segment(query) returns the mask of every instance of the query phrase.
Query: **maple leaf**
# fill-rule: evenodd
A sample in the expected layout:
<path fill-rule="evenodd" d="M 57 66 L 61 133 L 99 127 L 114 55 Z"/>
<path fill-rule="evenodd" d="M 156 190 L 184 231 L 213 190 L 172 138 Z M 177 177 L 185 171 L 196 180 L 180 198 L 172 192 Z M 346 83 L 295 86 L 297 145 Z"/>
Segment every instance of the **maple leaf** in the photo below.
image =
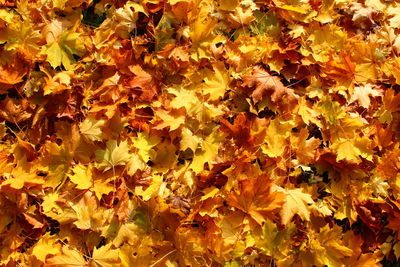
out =
<path fill-rule="evenodd" d="M 27 100 L 28 99 L 24 99 L 20 100 L 12 98 L 6 97 L 4 100 L 0 101 L 0 105 L 3 107 L 0 111 L 0 117 L 12 123 L 18 123 L 22 121 L 26 120 L 32 116 L 32 115 L 29 111 L 29 104 Z"/>
<path fill-rule="evenodd" d="M 47 55 L 47 60 L 53 68 L 59 67 L 61 65 L 65 67 L 65 69 L 69 70 L 73 68 L 73 65 L 76 61 L 73 55 L 82 56 L 86 50 L 82 39 L 79 33 L 70 31 L 64 31 L 58 36 L 57 40 L 42 47 L 42 53 Z"/>
<path fill-rule="evenodd" d="M 127 172 L 130 176 L 131 175 L 135 174 L 137 170 L 141 170 L 143 171 L 146 167 L 147 166 L 140 156 L 137 154 L 133 154 L 127 164 L 128 169 Z"/>
<path fill-rule="evenodd" d="M 212 160 L 218 152 L 219 146 L 219 141 L 223 139 L 222 135 L 216 130 L 214 130 L 211 134 L 202 140 L 200 145 L 201 149 L 196 152 L 191 163 L 189 167 L 196 173 L 198 173 L 202 171 L 205 163 L 211 163 Z"/>
<path fill-rule="evenodd" d="M 400 110 L 399 99 L 400 101 L 400 94 L 396 94 L 395 96 L 395 91 L 391 89 L 385 91 L 385 95 L 383 97 L 383 102 L 386 110 L 387 110 L 390 112 L 395 112 Z"/>
<path fill-rule="evenodd" d="M 345 113 L 338 102 L 332 100 L 326 97 L 324 97 L 323 101 L 319 102 L 317 109 L 324 115 L 326 119 L 329 123 L 334 125 L 338 123 L 338 120 L 345 117 Z"/>
<path fill-rule="evenodd" d="M 228 204 L 239 209 L 248 214 L 259 224 L 262 224 L 267 218 L 274 219 L 276 215 L 274 214 L 281 209 L 284 202 L 285 195 L 280 192 L 275 192 L 271 191 L 271 181 L 265 177 L 261 176 L 260 177 L 247 179 L 240 182 L 238 190 L 228 195 Z"/>
<path fill-rule="evenodd" d="M 286 140 L 289 135 L 291 129 L 293 125 L 291 121 L 283 121 L 277 118 L 271 121 L 267 129 L 267 134 L 265 137 L 265 145 L 261 145 L 262 152 L 266 154 L 270 157 L 279 157 L 283 155 L 286 147 Z"/>
<path fill-rule="evenodd" d="M 284 230 L 279 230 L 276 224 L 270 220 L 266 220 L 266 221 L 262 228 L 262 234 L 256 242 L 256 246 L 261 248 L 268 255 L 278 258 L 282 257 L 286 253 L 289 242 L 291 242 L 290 237 L 295 233 L 296 229 L 294 223 L 289 223 Z"/>
<path fill-rule="evenodd" d="M 297 138 L 293 138 L 294 143 L 296 144 L 298 153 L 296 153 L 297 158 L 299 161 L 299 163 L 304 164 L 308 163 L 314 159 L 315 154 L 315 150 L 319 147 L 321 142 L 319 139 L 311 138 L 308 139 L 309 134 L 306 128 L 302 128 L 304 129 L 301 129 L 299 134 Z"/>
<path fill-rule="evenodd" d="M 145 163 L 156 156 L 156 151 L 152 148 L 154 147 L 160 142 L 160 138 L 155 135 L 151 135 L 151 137 L 148 133 L 140 132 L 139 131 L 136 138 L 133 138 L 133 146 L 138 149 L 138 153 L 141 158 Z"/>
<path fill-rule="evenodd" d="M 74 174 L 69 176 L 70 180 L 77 185 L 76 188 L 79 189 L 87 189 L 91 187 L 92 187 L 93 183 L 92 174 L 92 166 L 90 165 L 87 167 L 81 164 L 79 164 L 72 168 L 72 170 Z"/>
<path fill-rule="evenodd" d="M 264 1 L 244 0 L 95 1 L 87 0 L 0 0 L 0 265 L 89 266 L 270 266 L 374 266 L 394 263 L 400 254 L 399 236 L 400 192 L 399 93 L 400 71 L 399 4 L 395 1 L 315 1 L 285 0 Z"/>
<path fill-rule="evenodd" d="M 357 163 L 361 162 L 360 156 L 368 160 L 372 161 L 372 157 L 374 153 L 369 147 L 371 141 L 367 138 L 363 137 L 364 138 L 356 138 L 353 140 L 345 139 L 341 139 L 331 145 L 332 149 L 336 149 L 338 154 L 337 159 L 339 161 L 345 159 Z"/>
<path fill-rule="evenodd" d="M 229 122 L 226 120 L 221 120 L 222 130 L 231 134 L 235 138 L 239 145 L 242 145 L 251 144 L 251 143 L 253 139 L 251 135 L 250 134 L 251 123 L 250 119 L 247 118 L 245 114 L 242 113 L 237 116 L 234 121 L 233 125 Z"/>
<path fill-rule="evenodd" d="M 286 225 L 290 222 L 294 215 L 298 214 L 303 220 L 308 221 L 310 220 L 310 210 L 309 206 L 313 205 L 314 203 L 313 199 L 312 199 L 310 194 L 304 193 L 302 189 L 285 189 L 281 187 L 273 187 L 278 192 L 285 193 L 286 197 L 280 211 L 281 218 L 284 225 Z"/>
<path fill-rule="evenodd" d="M 56 265 L 68 267 L 79 266 L 87 266 L 87 263 L 85 259 L 81 253 L 77 250 L 72 248 L 70 248 L 67 246 L 63 246 L 62 249 L 62 254 L 59 254 L 49 259 L 45 265 L 46 266 L 52 266 Z"/>
<path fill-rule="evenodd" d="M 362 86 L 364 87 L 358 86 L 354 88 L 354 92 L 350 99 L 350 103 L 352 103 L 356 101 L 358 101 L 361 106 L 365 108 L 369 108 L 370 104 L 370 96 L 374 97 L 381 96 L 382 96 L 382 93 L 378 90 L 373 88 L 371 84 L 366 84 L 368 85 Z"/>
<path fill-rule="evenodd" d="M 204 85 L 202 88 L 202 93 L 206 95 L 209 94 L 209 100 L 213 101 L 223 97 L 225 93 L 229 88 L 230 78 L 229 72 L 227 72 L 223 63 L 218 63 L 213 66 L 214 71 L 206 70 L 204 74 L 205 78 L 204 79 Z"/>
<path fill-rule="evenodd" d="M 49 233 L 48 233 L 41 237 L 41 238 L 34 246 L 32 251 L 32 255 L 36 257 L 39 260 L 44 263 L 46 261 L 46 257 L 50 255 L 54 255 L 59 254 L 60 250 L 60 246 L 56 243 L 57 239 L 53 236 L 52 238 Z"/>
<path fill-rule="evenodd" d="M 92 256 L 89 262 L 90 262 L 90 266 L 97 267 L 109 267 L 116 266 L 118 265 L 120 261 L 119 257 L 119 253 L 117 249 L 111 249 L 112 243 L 108 243 L 110 244 L 103 246 L 98 249 L 94 248 Z"/>
<path fill-rule="evenodd" d="M 124 165 L 128 162 L 130 157 L 129 152 L 129 147 L 127 141 L 124 141 L 119 144 L 119 146 L 116 140 L 109 140 L 106 144 L 106 150 L 98 150 L 94 153 L 96 153 L 96 159 L 98 163 L 97 167 L 106 171 L 120 165 Z"/>
<path fill-rule="evenodd" d="M 136 187 L 135 190 L 135 194 L 142 197 L 144 201 L 148 201 L 151 198 L 159 194 L 160 187 L 163 181 L 163 177 L 160 175 L 154 175 L 152 178 L 152 182 L 150 186 L 146 189 L 144 190 L 140 187 Z"/>
<path fill-rule="evenodd" d="M 80 126 L 80 131 L 87 140 L 94 141 L 101 141 L 103 137 L 103 133 L 102 128 L 105 124 L 105 121 L 100 119 L 101 120 L 97 120 L 94 118 L 87 117 L 79 126 Z"/>
<path fill-rule="evenodd" d="M 195 15 L 192 19 L 193 21 L 190 26 L 191 30 L 188 35 L 189 35 L 192 41 L 193 47 L 197 53 L 193 53 L 192 56 L 196 61 L 202 58 L 208 58 L 207 48 L 214 40 L 215 35 L 213 34 L 213 30 L 217 24 L 217 19 L 210 16 L 210 11 L 206 5 L 201 5 L 198 9 L 197 8 L 198 12 L 192 14 Z"/>
<path fill-rule="evenodd" d="M 341 230 L 339 226 L 335 226 L 331 229 L 328 225 L 323 226 L 318 234 L 311 233 L 313 234 L 309 238 L 313 240 L 310 244 L 310 248 L 309 248 L 312 253 L 313 261 L 308 261 L 309 258 L 305 257 L 304 259 L 306 264 L 315 264 L 320 265 L 329 264 L 329 266 L 344 266 L 343 259 L 348 256 L 352 255 L 353 250 L 344 245 L 342 240 L 335 238 L 340 234 Z"/>
<path fill-rule="evenodd" d="M 397 6 L 392 6 L 388 7 L 387 11 L 387 15 L 391 18 L 388 19 L 391 27 L 394 28 L 400 28 L 400 18 L 399 14 L 400 8 L 397 4 Z"/>
<path fill-rule="evenodd" d="M 7 89 L 12 87 L 12 85 L 16 84 L 23 81 L 23 77 L 27 74 L 28 70 L 26 63 L 21 59 L 18 57 L 13 57 L 11 62 L 9 62 L 6 64 L 0 64 L 0 89 Z"/>
<path fill-rule="evenodd" d="M 83 230 L 92 229 L 96 229 L 100 228 L 109 215 L 111 211 L 110 210 L 106 211 L 99 208 L 98 202 L 91 191 L 86 191 L 84 195 L 80 199 L 77 203 L 70 204 L 72 209 L 75 214 L 74 222 L 73 222 L 76 227 Z"/>
<path fill-rule="evenodd" d="M 365 7 L 360 3 L 352 3 L 350 10 L 353 12 L 354 12 L 352 19 L 352 20 L 356 22 L 358 21 L 367 20 L 372 23 L 374 23 L 373 18 L 374 13 L 377 13 L 377 11 L 374 7 L 368 6 L 369 7 Z"/>
<path fill-rule="evenodd" d="M 159 116 L 162 121 L 163 122 L 154 127 L 156 129 L 162 129 L 169 126 L 169 130 L 172 131 L 178 129 L 182 123 L 183 124 L 185 121 L 185 117 L 184 115 L 177 112 L 168 112 L 164 110 L 160 110 L 156 112 L 157 116 Z"/>
<path fill-rule="evenodd" d="M 185 127 L 183 128 L 182 129 L 182 138 L 180 142 L 180 146 L 182 151 L 183 151 L 189 148 L 190 149 L 194 152 L 195 152 L 198 146 L 201 142 L 201 138 L 198 136 L 193 134 L 193 132 L 189 129 Z"/>
<path fill-rule="evenodd" d="M 290 98 L 294 98 L 295 96 L 292 90 L 284 86 L 279 77 L 271 75 L 260 67 L 256 65 L 253 69 L 251 73 L 243 77 L 243 86 L 251 87 L 255 86 L 255 90 L 252 92 L 251 96 L 254 102 L 257 103 L 261 101 L 268 95 L 270 96 L 272 101 L 276 102 L 284 96 L 286 96 Z"/>
<path fill-rule="evenodd" d="M 148 72 L 138 65 L 132 65 L 134 66 L 129 66 L 129 70 L 134 74 L 135 74 L 135 77 L 128 81 L 127 84 L 128 88 L 135 90 L 135 88 L 142 88 L 137 92 L 141 93 L 139 99 L 142 100 L 146 101 L 150 101 L 154 98 L 153 97 L 157 95 L 159 89 L 159 85 L 156 79 Z"/>
<path fill-rule="evenodd" d="M 167 88 L 168 92 L 176 96 L 175 97 L 175 98 L 171 100 L 170 105 L 171 107 L 176 109 L 185 108 L 186 112 L 192 116 L 199 112 L 200 108 L 201 108 L 200 101 L 196 94 L 196 90 L 192 89 L 187 89 L 180 87 L 182 88 Z"/>

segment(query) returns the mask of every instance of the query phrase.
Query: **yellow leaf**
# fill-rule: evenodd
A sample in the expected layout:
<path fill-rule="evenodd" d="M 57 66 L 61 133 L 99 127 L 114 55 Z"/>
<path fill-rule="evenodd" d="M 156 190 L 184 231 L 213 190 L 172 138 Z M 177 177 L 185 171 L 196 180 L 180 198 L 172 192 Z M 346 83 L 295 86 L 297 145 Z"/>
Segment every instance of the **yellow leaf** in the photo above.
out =
<path fill-rule="evenodd" d="M 400 244 L 398 241 L 393 247 L 394 253 L 397 259 L 399 259 L 400 257 Z"/>
<path fill-rule="evenodd" d="M 157 146 L 157 150 L 155 158 L 153 159 L 153 163 L 155 164 L 153 168 L 155 171 L 163 172 L 164 173 L 169 171 L 174 168 L 174 166 L 176 162 L 177 157 L 176 152 L 176 145 L 170 142 L 163 142 Z"/>
<path fill-rule="evenodd" d="M 303 220 L 308 221 L 310 220 L 310 211 L 308 206 L 312 205 L 314 202 L 310 195 L 302 192 L 302 189 L 289 189 L 287 190 L 281 187 L 275 187 L 277 191 L 282 192 L 286 194 L 286 198 L 281 210 L 280 213 L 282 221 L 282 224 L 286 225 L 290 222 L 294 215 L 298 214 Z"/>
<path fill-rule="evenodd" d="M 295 233 L 297 229 L 294 223 L 289 223 L 283 230 L 278 230 L 277 226 L 274 222 L 270 220 L 266 220 L 262 228 L 262 235 L 260 239 L 256 243 L 268 256 L 272 256 L 278 258 L 284 257 L 285 252 L 290 245 L 290 236 Z"/>
<path fill-rule="evenodd" d="M 298 113 L 301 117 L 305 124 L 310 125 L 308 124 L 313 123 L 319 126 L 320 126 L 320 121 L 316 118 L 319 116 L 319 112 L 318 112 L 314 109 L 308 106 L 307 100 L 303 97 L 299 99 L 299 106 Z"/>
<path fill-rule="evenodd" d="M 21 188 L 26 187 L 28 188 L 35 185 L 44 184 L 45 180 L 41 176 L 37 176 L 34 170 L 30 167 L 26 161 L 26 159 L 20 161 L 18 165 L 14 167 L 11 173 L 11 177 L 3 181 L 1 185 L 4 186 L 8 185 L 12 188 L 17 189 L 23 189 Z"/>
<path fill-rule="evenodd" d="M 80 131 L 87 140 L 94 141 L 101 141 L 103 138 L 103 133 L 102 128 L 105 124 L 105 121 L 100 119 L 101 120 L 97 120 L 91 117 L 87 118 L 79 125 Z"/>
<path fill-rule="evenodd" d="M 324 116 L 328 123 L 335 125 L 337 124 L 338 120 L 345 117 L 345 114 L 341 107 L 339 103 L 335 101 L 333 101 L 327 97 L 323 97 L 325 98 L 319 103 L 317 107 L 318 109 Z"/>
<path fill-rule="evenodd" d="M 73 175 L 69 175 L 70 180 L 74 183 L 76 184 L 76 188 L 79 189 L 87 189 L 91 187 L 92 187 L 93 183 L 92 174 L 92 167 L 90 164 L 87 167 L 81 164 L 77 164 L 72 170 L 74 173 Z"/>
<path fill-rule="evenodd" d="M 160 187 L 163 181 L 163 176 L 161 175 L 153 175 L 151 185 L 145 190 L 142 189 L 142 187 L 136 187 L 135 190 L 135 194 L 139 196 L 142 196 L 143 200 L 146 201 L 151 200 L 149 199 L 159 194 Z"/>
<path fill-rule="evenodd" d="M 94 192 L 98 200 L 102 199 L 102 195 L 106 195 L 113 191 L 114 189 L 113 185 L 109 184 L 109 183 L 111 179 L 104 180 L 100 179 L 95 179 L 94 182 L 92 191 Z"/>
<path fill-rule="evenodd" d="M 284 6 L 279 6 L 278 8 L 290 11 L 294 11 L 294 12 L 302 14 L 306 14 L 307 12 L 308 11 L 303 8 L 289 5 L 282 5 Z"/>
<path fill-rule="evenodd" d="M 58 201 L 59 197 L 58 193 L 55 192 L 53 193 L 50 192 L 43 197 L 43 200 L 42 204 L 43 212 L 45 215 L 50 217 L 53 218 L 59 214 L 62 213 L 62 209 L 57 203 L 57 199 Z"/>
<path fill-rule="evenodd" d="M 262 152 L 272 158 L 277 157 L 283 156 L 284 150 L 285 152 L 286 143 L 286 139 L 281 135 L 268 135 L 265 137 L 266 145 L 262 145 L 261 148 Z"/>
<path fill-rule="evenodd" d="M 340 227 L 334 225 L 332 229 L 331 229 L 328 224 L 321 229 L 319 234 L 315 234 L 310 243 L 310 249 L 314 258 L 314 264 L 318 266 L 322 265 L 335 266 L 344 266 L 342 259 L 353 254 L 353 250 L 345 246 L 343 241 L 338 237 L 342 235 L 342 231 Z"/>
<path fill-rule="evenodd" d="M 217 23 L 217 19 L 211 17 L 209 11 L 205 5 L 200 8 L 200 10 L 198 14 L 197 13 L 195 18 L 196 18 L 195 22 L 191 25 L 192 31 L 190 32 L 190 36 L 193 44 L 198 45 L 202 43 L 210 41 L 211 38 L 212 40 L 212 32 Z"/>
<path fill-rule="evenodd" d="M 361 163 L 361 158 L 360 160 L 359 156 L 361 152 L 360 151 L 354 144 L 351 140 L 345 139 L 347 140 L 342 140 L 338 142 L 336 142 L 331 145 L 332 149 L 335 149 L 337 152 L 337 161 L 343 160 L 343 159 L 357 163 Z"/>
<path fill-rule="evenodd" d="M 72 267 L 87 266 L 87 262 L 85 260 L 83 256 L 78 250 L 71 248 L 68 247 L 70 246 L 64 246 L 63 245 L 62 250 L 63 253 L 49 259 L 47 262 L 46 266 L 55 266 Z"/>
<path fill-rule="evenodd" d="M 398 5 L 397 5 L 394 7 L 390 6 L 387 10 L 387 14 L 390 18 L 388 19 L 391 27 L 394 28 L 400 28 L 400 6 Z"/>
<path fill-rule="evenodd" d="M 33 248 L 32 253 L 32 255 L 42 262 L 45 262 L 48 255 L 54 255 L 59 253 L 60 251 L 60 245 L 56 243 L 57 241 L 58 240 L 54 237 L 56 236 L 51 236 L 49 235 L 51 234 L 47 233 L 43 235 Z"/>
<path fill-rule="evenodd" d="M 128 166 L 127 172 L 129 175 L 133 175 L 135 174 L 137 170 L 143 170 L 145 169 L 147 165 L 145 163 L 142 159 L 138 154 L 132 154 L 132 155 L 128 163 L 127 164 L 127 168 Z"/>
<path fill-rule="evenodd" d="M 178 129 L 182 123 L 183 124 L 185 121 L 185 117 L 183 114 L 176 112 L 168 112 L 164 110 L 160 110 L 156 112 L 157 115 L 162 121 L 163 122 L 154 127 L 156 129 L 162 129 L 168 127 L 169 127 L 169 131 L 172 131 Z"/>
<path fill-rule="evenodd" d="M 213 186 L 208 188 L 207 188 L 203 190 L 203 194 L 204 193 L 206 194 L 200 198 L 202 199 L 199 200 L 203 201 L 209 198 L 211 198 L 215 196 L 220 190 L 217 188 Z"/>
<path fill-rule="evenodd" d="M 92 257 L 90 261 L 90 266 L 93 267 L 111 267 L 118 266 L 120 262 L 119 255 L 119 253 L 117 249 L 111 249 L 112 243 L 108 243 L 110 244 L 103 246 L 98 249 L 96 247 L 94 248 Z"/>
<path fill-rule="evenodd" d="M 182 138 L 180 142 L 180 148 L 183 152 L 184 151 L 188 148 L 195 152 L 198 146 L 201 141 L 201 138 L 196 135 L 193 134 L 192 131 L 185 127 L 183 127 L 182 130 Z"/>
<path fill-rule="evenodd" d="M 285 200 L 285 194 L 271 190 L 271 180 L 270 180 L 264 176 L 261 176 L 241 181 L 238 190 L 230 194 L 227 199 L 229 205 L 241 210 L 249 215 L 260 225 L 265 222 L 267 218 L 274 219 L 275 214 L 278 210 L 283 209 L 282 205 Z"/>
<path fill-rule="evenodd" d="M 189 167 L 196 173 L 197 173 L 201 172 L 204 168 L 204 164 L 208 162 L 211 163 L 212 159 L 218 154 L 219 143 L 220 143 L 222 137 L 218 131 L 219 130 L 215 129 L 212 134 L 206 137 L 201 143 L 201 151 L 197 152 L 194 156 L 193 160 Z"/>
<path fill-rule="evenodd" d="M 265 138 L 265 142 L 266 144 L 261 147 L 262 151 L 270 157 L 277 157 L 282 156 L 285 150 L 286 146 L 286 138 L 290 135 L 291 130 L 294 126 L 294 121 L 283 121 L 277 117 L 276 119 L 272 120 L 268 126 L 267 130 L 267 134 Z"/>
<path fill-rule="evenodd" d="M 307 164 L 314 159 L 316 149 L 318 148 L 321 142 L 321 140 L 314 138 L 309 138 L 308 140 L 309 133 L 307 129 L 303 127 L 298 135 L 299 136 L 291 137 L 291 143 L 296 147 L 297 153 L 296 151 L 297 158 L 300 164 Z"/>
<path fill-rule="evenodd" d="M 95 152 L 96 156 L 96 161 L 99 162 L 97 166 L 99 169 L 103 169 L 104 172 L 119 165 L 124 165 L 130 160 L 129 147 L 127 141 L 123 141 L 118 145 L 116 140 L 109 140 L 106 145 L 106 150 L 98 150 Z"/>
<path fill-rule="evenodd" d="M 138 149 L 138 154 L 142 159 L 145 163 L 156 156 L 156 153 L 153 148 L 155 146 L 160 142 L 160 138 L 159 137 L 155 135 L 151 135 L 151 136 L 147 133 L 143 132 L 139 132 L 136 138 L 133 138 L 133 146 Z"/>
<path fill-rule="evenodd" d="M 370 104 L 370 96 L 374 97 L 381 96 L 382 96 L 382 93 L 371 85 L 372 84 L 367 84 L 364 86 L 358 86 L 354 88 L 354 92 L 349 101 L 352 103 L 356 101 L 363 107 L 367 109 L 369 108 Z"/>
<path fill-rule="evenodd" d="M 218 100 L 219 98 L 223 97 L 227 89 L 229 89 L 230 77 L 229 72 L 225 68 L 224 63 L 220 62 L 213 66 L 214 71 L 207 70 L 204 75 L 205 75 L 204 81 L 203 92 L 205 95 L 209 94 L 209 99 L 212 101 Z"/>
<path fill-rule="evenodd" d="M 71 217 L 74 225 L 78 228 L 82 230 L 86 230 L 90 229 L 93 231 L 99 231 L 103 227 L 105 223 L 110 217 L 113 212 L 112 209 L 106 209 L 100 206 L 99 207 L 99 202 L 91 191 L 86 191 L 85 193 L 77 203 L 72 203 L 71 201 L 68 203 L 72 210 L 73 215 Z M 61 215 L 64 216 L 64 214 Z"/>
<path fill-rule="evenodd" d="M 232 11 L 236 8 L 239 3 L 239 1 L 237 0 L 221 0 L 219 3 L 220 9 L 228 11 Z"/>
<path fill-rule="evenodd" d="M 45 95 L 56 93 L 58 93 L 69 88 L 71 88 L 70 86 L 71 80 L 71 76 L 73 73 L 65 71 L 61 71 L 63 72 L 59 72 L 55 75 L 46 80 L 46 84 L 43 88 L 44 94 Z"/>
<path fill-rule="evenodd" d="M 85 47 L 83 43 L 83 39 L 81 38 L 79 33 L 74 32 L 70 31 L 65 31 L 60 34 L 57 40 L 47 45 L 42 47 L 42 54 L 47 55 L 47 60 L 53 68 L 58 67 L 62 65 L 68 70 L 72 69 L 75 62 L 74 55 L 81 56 L 86 52 Z"/>
<path fill-rule="evenodd" d="M 113 241 L 113 243 L 116 247 L 120 247 L 124 242 L 132 246 L 137 246 L 140 241 L 140 239 L 139 234 L 143 234 L 143 231 L 134 223 L 124 223 L 119 227 L 118 232 Z"/>
<path fill-rule="evenodd" d="M 187 89 L 186 89 L 182 87 L 176 89 L 174 88 L 170 88 L 166 90 L 171 94 L 175 95 L 175 98 L 171 100 L 170 105 L 172 108 L 176 109 L 185 108 L 185 109 L 187 113 L 188 114 L 192 116 L 199 112 L 201 106 L 195 90 Z"/>

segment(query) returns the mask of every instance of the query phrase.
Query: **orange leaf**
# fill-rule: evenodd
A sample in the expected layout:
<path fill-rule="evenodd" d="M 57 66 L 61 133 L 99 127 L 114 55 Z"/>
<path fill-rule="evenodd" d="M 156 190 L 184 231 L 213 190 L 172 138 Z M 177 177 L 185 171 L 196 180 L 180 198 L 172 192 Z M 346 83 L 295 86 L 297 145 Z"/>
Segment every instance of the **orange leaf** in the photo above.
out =
<path fill-rule="evenodd" d="M 260 176 L 257 178 L 244 180 L 240 182 L 238 190 L 228 195 L 228 204 L 239 209 L 248 214 L 260 225 L 268 218 L 273 219 L 275 218 L 275 213 L 281 208 L 285 201 L 285 194 L 280 192 L 271 192 L 271 180 L 264 176 Z"/>

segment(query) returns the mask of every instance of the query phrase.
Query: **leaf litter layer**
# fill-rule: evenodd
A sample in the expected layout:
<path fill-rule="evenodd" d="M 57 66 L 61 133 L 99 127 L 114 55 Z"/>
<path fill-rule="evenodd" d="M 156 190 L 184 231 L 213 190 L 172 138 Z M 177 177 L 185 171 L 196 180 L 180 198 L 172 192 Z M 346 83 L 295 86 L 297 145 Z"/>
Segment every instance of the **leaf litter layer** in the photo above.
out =
<path fill-rule="evenodd" d="M 71 0 L 0 0 L 0 251 L 0 266 L 350 266 L 391 266 L 399 263 L 400 189 L 400 115 L 400 1 L 358 0 L 338 0 L 164 0 L 113 1 Z"/>

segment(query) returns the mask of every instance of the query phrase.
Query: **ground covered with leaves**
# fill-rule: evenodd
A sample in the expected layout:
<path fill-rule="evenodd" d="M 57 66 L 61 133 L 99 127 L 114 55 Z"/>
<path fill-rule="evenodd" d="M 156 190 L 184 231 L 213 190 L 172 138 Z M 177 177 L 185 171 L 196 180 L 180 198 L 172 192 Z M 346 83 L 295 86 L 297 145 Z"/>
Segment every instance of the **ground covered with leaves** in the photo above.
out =
<path fill-rule="evenodd" d="M 242 0 L 115 0 L 0 0 L 0 266 L 305 266 L 365 266 L 396 265 L 400 254 L 400 146 L 400 2 L 380 0 Z"/>

